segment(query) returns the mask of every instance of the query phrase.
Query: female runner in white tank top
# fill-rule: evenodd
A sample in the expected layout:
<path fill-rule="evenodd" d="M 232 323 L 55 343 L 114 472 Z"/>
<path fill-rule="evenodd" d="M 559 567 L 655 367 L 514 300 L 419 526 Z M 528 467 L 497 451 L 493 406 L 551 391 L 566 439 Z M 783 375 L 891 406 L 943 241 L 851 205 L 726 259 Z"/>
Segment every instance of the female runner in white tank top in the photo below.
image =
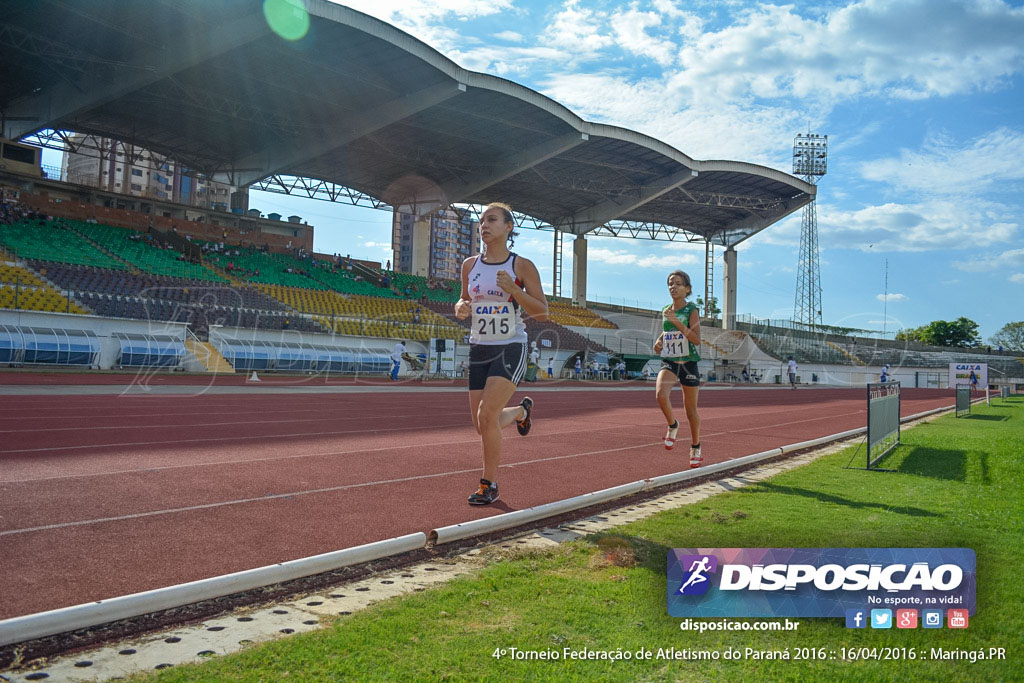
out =
<path fill-rule="evenodd" d="M 483 443 L 483 471 L 479 489 L 468 498 L 471 505 L 486 505 L 498 500 L 497 473 L 501 457 L 502 429 L 516 421 L 518 432 L 525 436 L 530 430 L 533 401 L 527 396 L 519 405 L 506 407 L 527 367 L 527 339 L 523 315 L 542 321 L 547 319 L 547 304 L 537 269 L 531 261 L 509 251 L 507 241 L 515 236 L 513 218 L 506 204 L 490 204 L 481 216 L 479 230 L 484 253 L 464 260 L 461 270 L 461 295 L 455 306 L 456 318 L 471 318 L 469 389 L 471 417 Z"/>

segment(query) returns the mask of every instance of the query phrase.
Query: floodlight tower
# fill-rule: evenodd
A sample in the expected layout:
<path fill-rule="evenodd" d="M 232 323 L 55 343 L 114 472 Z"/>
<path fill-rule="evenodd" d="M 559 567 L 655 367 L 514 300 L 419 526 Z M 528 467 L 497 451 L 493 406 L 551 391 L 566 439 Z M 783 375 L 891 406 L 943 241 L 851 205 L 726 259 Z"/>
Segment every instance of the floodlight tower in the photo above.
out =
<path fill-rule="evenodd" d="M 802 323 L 812 328 L 822 325 L 822 294 L 819 265 L 816 212 L 816 199 L 803 207 L 799 255 L 797 271 L 798 275 L 793 318 L 795 322 Z M 809 184 L 817 185 L 818 180 L 827 173 L 827 135 L 808 134 L 798 134 L 794 140 L 793 153 L 793 174 L 800 176 Z"/>

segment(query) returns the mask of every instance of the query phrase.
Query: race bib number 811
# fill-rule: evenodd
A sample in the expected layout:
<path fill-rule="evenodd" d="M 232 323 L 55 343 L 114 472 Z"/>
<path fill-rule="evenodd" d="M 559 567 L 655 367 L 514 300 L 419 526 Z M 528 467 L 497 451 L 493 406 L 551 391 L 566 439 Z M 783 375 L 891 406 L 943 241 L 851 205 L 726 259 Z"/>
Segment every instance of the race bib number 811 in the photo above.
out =
<path fill-rule="evenodd" d="M 677 358 L 689 355 L 689 342 L 681 331 L 666 331 L 663 335 L 662 342 L 661 357 L 666 358 Z"/>
<path fill-rule="evenodd" d="M 478 341 L 498 341 L 512 338 L 515 334 L 515 312 L 511 304 L 475 304 L 472 311 L 474 335 Z"/>

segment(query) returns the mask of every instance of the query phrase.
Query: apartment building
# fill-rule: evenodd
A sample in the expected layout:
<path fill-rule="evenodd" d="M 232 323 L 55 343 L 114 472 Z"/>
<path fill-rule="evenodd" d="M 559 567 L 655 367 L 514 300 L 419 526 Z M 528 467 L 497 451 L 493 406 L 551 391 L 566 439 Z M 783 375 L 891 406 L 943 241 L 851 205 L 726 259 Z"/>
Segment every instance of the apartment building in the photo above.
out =
<path fill-rule="evenodd" d="M 60 178 L 64 182 L 82 185 L 133 196 L 178 203 L 208 209 L 230 211 L 233 188 L 226 184 L 209 181 L 195 174 L 190 173 L 178 163 L 164 156 L 136 146 L 107 138 L 75 133 L 71 138 L 72 147 L 79 152 L 65 152 Z"/>
<path fill-rule="evenodd" d="M 414 215 L 396 212 L 393 216 L 392 259 L 393 266 L 396 271 L 440 279 L 459 279 L 460 267 L 464 259 L 479 252 L 478 222 L 474 220 L 471 211 L 456 208 L 439 211 L 418 221 Z"/>

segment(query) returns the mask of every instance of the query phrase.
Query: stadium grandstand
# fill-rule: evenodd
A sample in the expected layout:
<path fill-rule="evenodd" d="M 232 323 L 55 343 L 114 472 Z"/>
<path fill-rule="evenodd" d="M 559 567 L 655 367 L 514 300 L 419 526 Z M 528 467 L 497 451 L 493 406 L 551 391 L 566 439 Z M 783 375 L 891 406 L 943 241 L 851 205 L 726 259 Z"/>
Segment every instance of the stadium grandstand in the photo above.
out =
<path fill-rule="evenodd" d="M 460 283 L 432 276 L 422 262 L 401 273 L 371 261 L 315 253 L 312 227 L 295 218 L 265 217 L 248 205 L 248 187 L 348 202 L 412 215 L 413 222 L 449 206 L 468 207 L 469 213 L 497 197 L 516 206 L 521 227 L 552 231 L 558 246 L 566 234 L 574 237 L 572 296 L 563 296 L 557 259 L 547 321 L 527 321 L 530 337 L 561 374 L 579 358 L 601 364 L 623 360 L 631 377 L 642 377 L 658 368 L 650 346 L 659 325 L 659 311 L 613 309 L 587 300 L 586 235 L 691 241 L 725 249 L 725 278 L 736 275 L 736 245 L 812 202 L 817 188 L 793 175 L 739 161 L 699 161 L 645 134 L 583 120 L 554 100 L 500 78 L 467 71 L 400 30 L 343 6 L 319 0 L 305 3 L 321 45 L 316 55 L 291 49 L 261 19 L 240 20 L 241 0 L 219 0 L 188 9 L 171 3 L 143 8 L 127 0 L 114 0 L 75 14 L 74 21 L 94 38 L 61 52 L 22 42 L 0 55 L 0 68 L 8 75 L 2 136 L 32 162 L 0 168 L 2 199 L 0 321 L 13 331 L 34 328 L 97 334 L 112 344 L 116 334 L 168 336 L 181 342 L 176 363 L 159 358 L 160 368 L 225 368 L 217 359 L 200 362 L 191 348 L 207 354 L 225 339 L 270 347 L 267 370 L 316 370 L 286 354 L 286 344 L 387 355 L 395 340 L 409 340 L 412 356 L 428 356 L 431 339 L 454 339 L 457 359 L 465 359 L 467 325 L 452 314 Z M 1009 381 L 1024 374 L 1013 355 L 926 347 L 846 334 L 744 320 L 736 311 L 735 291 L 726 288 L 721 318 L 704 318 L 701 373 L 707 381 L 779 382 L 785 357 L 797 357 L 804 381 L 855 386 L 875 377 L 884 363 L 916 387 L 941 385 L 944 365 L 967 359 L 990 363 L 994 377 Z M 81 151 L 103 139 L 94 180 L 40 168 L 39 146 Z M 5 20 L 28 34 L 68 13 L 65 5 L 49 1 L 17 6 Z M 149 35 L 166 48 L 184 38 L 192 48 L 175 60 L 154 60 L 136 36 Z M 90 75 L 87 87 L 78 87 L 82 58 L 98 63 L 113 48 L 124 58 Z M 130 189 L 128 177 L 143 177 L 146 157 L 164 186 Z M 296 112 L 326 107 L 320 117 L 296 128 Z M 120 356 L 104 351 L 95 365 L 113 368 Z M 204 75 L 222 69 L 225 79 L 213 84 Z M 493 163 L 468 168 L 465 159 L 491 159 Z M 210 199 L 213 183 L 231 195 Z"/>

